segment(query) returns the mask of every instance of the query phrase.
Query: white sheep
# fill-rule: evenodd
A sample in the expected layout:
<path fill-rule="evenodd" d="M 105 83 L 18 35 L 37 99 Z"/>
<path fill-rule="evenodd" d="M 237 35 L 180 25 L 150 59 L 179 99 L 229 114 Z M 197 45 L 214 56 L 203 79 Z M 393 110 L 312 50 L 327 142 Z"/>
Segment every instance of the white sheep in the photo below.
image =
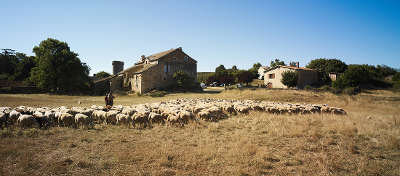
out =
<path fill-rule="evenodd" d="M 124 125 L 128 127 L 129 127 L 132 122 L 132 120 L 130 116 L 125 114 L 117 114 L 116 117 L 118 126 L 119 125 Z"/>
<path fill-rule="evenodd" d="M 39 123 L 36 120 L 34 116 L 30 115 L 22 115 L 18 117 L 17 122 L 18 126 L 20 126 L 22 128 L 36 127 L 37 128 L 39 127 Z"/>
<path fill-rule="evenodd" d="M 58 120 L 58 124 L 59 126 L 70 127 L 75 127 L 75 121 L 74 116 L 68 113 L 61 113 L 59 116 Z"/>
<path fill-rule="evenodd" d="M 81 127 L 88 128 L 86 129 L 93 128 L 93 122 L 92 118 L 84 114 L 78 113 L 77 115 L 76 113 L 74 120 L 75 118 L 75 123 L 78 128 Z"/>
<path fill-rule="evenodd" d="M 3 127 L 6 127 L 7 125 L 8 118 L 8 114 L 4 113 L 5 112 L 0 112 L 0 126 L 3 130 Z"/>
<path fill-rule="evenodd" d="M 104 111 L 100 110 L 95 110 L 94 112 L 93 110 L 92 116 L 93 118 L 96 123 L 102 123 L 106 118 L 106 114 L 108 114 Z"/>
<path fill-rule="evenodd" d="M 10 124 L 15 124 L 18 118 L 21 114 L 21 113 L 15 110 L 12 110 L 9 114 L 9 118 L 8 120 Z"/>
<path fill-rule="evenodd" d="M 110 124 L 115 125 L 117 121 L 116 116 L 119 112 L 114 110 L 113 110 L 106 112 L 106 117 L 105 122 L 106 124 Z"/>

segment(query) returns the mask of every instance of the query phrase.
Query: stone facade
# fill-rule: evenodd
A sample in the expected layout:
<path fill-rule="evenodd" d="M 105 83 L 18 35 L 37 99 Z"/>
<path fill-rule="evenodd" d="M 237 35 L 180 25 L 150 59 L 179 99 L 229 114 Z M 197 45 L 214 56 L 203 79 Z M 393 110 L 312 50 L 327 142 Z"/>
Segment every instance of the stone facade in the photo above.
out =
<path fill-rule="evenodd" d="M 267 88 L 288 88 L 281 82 L 282 76 L 282 74 L 286 71 L 295 71 L 298 73 L 298 77 L 297 88 L 303 88 L 307 85 L 310 85 L 317 82 L 318 80 L 318 73 L 312 69 L 300 67 L 284 66 L 278 66 L 267 71 L 264 76 L 264 84 L 265 84 Z"/>
<path fill-rule="evenodd" d="M 119 90 L 123 90 L 135 92 L 140 93 L 144 93 L 154 89 L 161 89 L 171 84 L 173 80 L 172 75 L 177 71 L 183 71 L 195 79 L 197 78 L 197 61 L 192 58 L 188 55 L 182 51 L 182 48 L 176 48 L 148 56 L 149 57 L 142 56 L 139 61 L 133 66 L 122 71 L 115 75 L 110 79 L 111 83 L 111 91 Z"/>

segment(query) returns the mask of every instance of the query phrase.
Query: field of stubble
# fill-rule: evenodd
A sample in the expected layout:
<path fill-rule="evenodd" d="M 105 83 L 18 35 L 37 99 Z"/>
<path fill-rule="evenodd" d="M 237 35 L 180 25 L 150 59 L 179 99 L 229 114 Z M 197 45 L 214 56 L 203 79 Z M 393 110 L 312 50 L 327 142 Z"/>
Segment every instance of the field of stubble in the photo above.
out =
<path fill-rule="evenodd" d="M 285 102 L 317 103 L 344 108 L 347 112 L 348 116 L 325 115 L 275 115 L 259 112 L 253 112 L 247 115 L 239 115 L 217 122 L 192 122 L 184 127 L 156 126 L 150 129 L 130 129 L 118 126 L 105 126 L 97 125 L 93 130 L 87 130 L 55 127 L 48 130 L 30 129 L 24 130 L 16 129 L 3 129 L 0 134 L 0 175 L 202 175 L 400 175 L 400 94 L 387 91 L 373 91 L 353 96 L 339 96 L 328 93 L 319 93 L 290 90 L 232 90 L 220 93 L 172 94 L 159 98 L 153 98 L 145 96 L 117 96 L 115 104 L 127 105 L 161 101 L 170 99 L 203 97 L 230 99 L 250 99 Z M 103 105 L 104 97 L 40 95 L 0 94 L 0 105 L 13 107 L 21 105 L 32 106 L 80 106 Z"/>

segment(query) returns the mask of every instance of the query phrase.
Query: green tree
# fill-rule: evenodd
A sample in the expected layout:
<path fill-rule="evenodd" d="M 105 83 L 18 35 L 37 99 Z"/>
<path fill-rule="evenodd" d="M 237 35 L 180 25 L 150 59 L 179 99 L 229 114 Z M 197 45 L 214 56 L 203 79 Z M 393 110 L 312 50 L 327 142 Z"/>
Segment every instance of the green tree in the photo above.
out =
<path fill-rule="evenodd" d="M 316 70 L 318 72 L 319 80 L 319 84 L 322 85 L 327 85 L 331 83 L 331 79 L 329 78 L 329 74 L 332 73 L 342 73 L 346 70 L 348 66 L 343 62 L 337 59 L 331 59 L 322 58 L 318 59 L 315 59 L 310 62 L 306 67 L 309 68 Z"/>
<path fill-rule="evenodd" d="M 233 70 L 231 71 L 238 71 L 238 69 L 236 65 L 233 65 L 231 69 Z"/>
<path fill-rule="evenodd" d="M 281 65 L 285 66 L 283 65 L 285 65 L 284 61 L 280 61 L 279 59 L 274 59 L 276 60 L 271 61 L 270 66 L 271 68 L 274 67 Z"/>
<path fill-rule="evenodd" d="M 33 56 L 26 56 L 26 54 L 22 53 L 17 53 L 16 56 L 19 60 L 19 62 L 16 67 L 15 72 L 13 76 L 15 80 L 22 81 L 27 79 L 30 75 L 31 69 L 35 67 L 36 66 L 35 61 L 35 57 Z"/>
<path fill-rule="evenodd" d="M 383 78 L 387 77 L 388 76 L 396 74 L 398 72 L 395 69 L 385 65 L 377 65 L 376 69 L 378 76 L 378 77 Z"/>
<path fill-rule="evenodd" d="M 246 83 L 247 86 L 249 82 L 250 83 L 253 79 L 252 77 L 253 77 L 252 73 L 250 71 L 244 70 L 238 70 L 240 71 L 236 72 L 235 77 L 236 78 L 238 83 Z"/>
<path fill-rule="evenodd" d="M 55 39 L 49 38 L 46 40 L 42 41 L 39 45 L 34 47 L 33 50 L 35 54 L 35 59 L 36 67 L 33 68 L 29 79 L 38 87 L 52 92 L 63 93 L 81 92 L 87 90 L 90 85 L 90 80 L 88 75 L 90 70 L 90 68 L 78 58 L 78 54 L 72 52 L 66 42 L 62 42 Z"/>
<path fill-rule="evenodd" d="M 251 75 L 252 79 L 256 79 L 258 76 L 258 69 L 262 66 L 261 63 L 258 62 L 252 65 L 254 66 L 247 71 L 251 72 L 252 76 Z"/>
<path fill-rule="evenodd" d="M 220 64 L 222 65 L 218 65 L 220 66 L 216 67 L 215 72 L 217 74 L 226 70 L 227 69 L 223 66 L 225 65 Z"/>
<path fill-rule="evenodd" d="M 336 73 L 342 73 L 347 69 L 347 65 L 343 62 L 341 60 L 335 59 L 331 59 L 322 58 L 318 59 L 315 59 L 310 62 L 306 67 L 309 68 L 322 72 L 329 73 L 333 72 Z"/>
<path fill-rule="evenodd" d="M 10 79 L 10 76 L 14 75 L 17 65 L 19 61 L 17 57 L 16 56 L 15 50 L 9 49 L 1 49 L 2 51 L 0 54 L 0 73 L 2 76 L 3 74 L 2 79 Z"/>
<path fill-rule="evenodd" d="M 349 65 L 347 70 L 335 81 L 332 84 L 333 87 L 342 89 L 348 87 L 355 87 L 368 85 L 381 86 L 383 82 L 379 81 L 379 76 L 374 66 L 366 65 Z"/>
<path fill-rule="evenodd" d="M 400 81 L 400 72 L 398 72 L 394 74 L 392 78 L 392 81 Z"/>
<path fill-rule="evenodd" d="M 104 71 L 99 71 L 101 72 L 96 73 L 94 77 L 96 79 L 101 79 L 106 78 L 112 75 Z"/>
<path fill-rule="evenodd" d="M 285 71 L 284 73 L 283 71 L 281 82 L 288 87 L 296 87 L 297 85 L 298 77 L 298 73 L 294 71 Z"/>

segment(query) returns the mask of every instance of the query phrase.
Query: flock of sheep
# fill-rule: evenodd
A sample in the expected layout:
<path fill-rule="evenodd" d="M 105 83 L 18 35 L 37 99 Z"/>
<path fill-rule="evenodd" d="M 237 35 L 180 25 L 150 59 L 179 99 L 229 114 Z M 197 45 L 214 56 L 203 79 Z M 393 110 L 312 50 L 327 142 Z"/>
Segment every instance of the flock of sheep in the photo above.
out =
<path fill-rule="evenodd" d="M 64 106 L 52 108 L 45 107 L 37 108 L 21 106 L 15 108 L 5 107 L 0 107 L 0 127 L 14 126 L 18 126 L 22 128 L 29 128 L 33 127 L 40 128 L 46 128 L 54 126 L 60 126 L 78 128 L 93 128 L 95 124 L 124 125 L 128 127 L 146 127 L 156 123 L 182 126 L 191 120 L 217 121 L 226 118 L 231 115 L 242 114 L 246 114 L 252 111 L 259 111 L 277 114 L 296 114 L 327 113 L 345 115 L 346 113 L 343 109 L 316 104 L 300 104 L 282 103 L 262 101 L 246 100 L 201 99 L 176 99 L 171 101 L 125 106 L 119 105 L 108 109 L 101 106 L 94 105 L 89 108 L 79 107 L 74 107 L 68 108 Z"/>

